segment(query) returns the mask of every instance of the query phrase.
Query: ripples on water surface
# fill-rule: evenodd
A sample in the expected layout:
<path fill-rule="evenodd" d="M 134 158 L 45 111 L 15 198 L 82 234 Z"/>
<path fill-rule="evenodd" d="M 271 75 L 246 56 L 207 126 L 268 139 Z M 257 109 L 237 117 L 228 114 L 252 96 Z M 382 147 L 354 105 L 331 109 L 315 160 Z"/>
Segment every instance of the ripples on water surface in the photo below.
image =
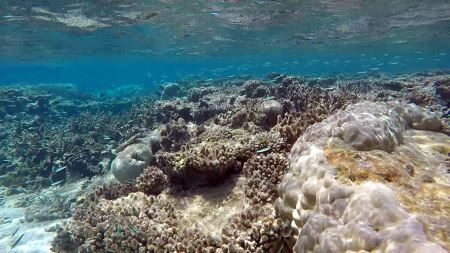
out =
<path fill-rule="evenodd" d="M 102 0 L 80 1 L 58 0 L 0 0 L 0 163 L 0 252 L 40 253 L 55 252 L 253 252 L 281 253 L 302 252 L 447 252 L 450 248 L 449 220 L 450 172 L 449 166 L 450 38 L 450 2 L 446 0 L 339 0 L 305 1 L 187 0 Z"/>
<path fill-rule="evenodd" d="M 200 75 L 204 77 L 217 77 L 242 74 L 261 75 L 273 71 L 297 74 L 322 74 L 346 72 L 364 74 L 372 72 L 388 72 L 392 73 L 449 68 L 450 4 L 446 0 L 436 1 L 258 1 L 180 1 L 172 0 L 150 1 L 21 1 L 5 0 L 0 3 L 0 83 L 31 82 L 68 82 L 77 84 L 107 86 L 112 84 L 133 83 L 149 84 L 183 78 L 187 75 Z"/>

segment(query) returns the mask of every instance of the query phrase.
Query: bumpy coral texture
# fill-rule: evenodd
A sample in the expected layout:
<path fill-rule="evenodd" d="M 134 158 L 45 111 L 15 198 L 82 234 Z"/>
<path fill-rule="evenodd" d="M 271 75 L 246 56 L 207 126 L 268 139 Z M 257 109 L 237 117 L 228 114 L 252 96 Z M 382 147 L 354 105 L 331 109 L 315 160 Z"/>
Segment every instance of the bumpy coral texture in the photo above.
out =
<path fill-rule="evenodd" d="M 247 179 L 247 183 L 246 196 L 254 203 L 273 203 L 277 196 L 277 186 L 281 181 L 284 175 L 287 171 L 287 158 L 285 154 L 276 154 L 272 153 L 267 155 L 256 155 L 249 159 L 244 165 L 244 173 Z"/>
<path fill-rule="evenodd" d="M 170 152 L 160 153 L 157 157 L 158 163 L 167 173 L 172 181 L 184 181 L 190 183 L 198 182 L 209 183 L 219 180 L 227 173 L 236 172 L 241 170 L 245 161 L 255 154 L 256 151 L 266 148 L 270 151 L 279 151 L 283 150 L 283 139 L 276 133 L 262 133 L 252 136 L 249 132 L 242 130 L 228 130 L 219 126 L 212 126 L 195 139 L 191 140 L 190 143 L 177 152 L 168 153 Z"/>
<path fill-rule="evenodd" d="M 363 182 L 359 185 L 355 184 L 345 185 L 336 180 L 336 169 L 329 164 L 324 152 L 324 147 L 337 138 L 352 148 L 359 150 L 371 150 L 380 149 L 388 152 L 401 143 L 403 131 L 407 128 L 407 121 L 401 115 L 411 116 L 409 110 L 403 110 L 400 114 L 390 109 L 397 105 L 378 103 L 360 103 L 351 106 L 326 120 L 310 127 L 302 137 L 298 139 L 290 154 L 290 171 L 279 186 L 279 197 L 274 205 L 278 215 L 284 219 L 285 223 L 291 230 L 291 235 L 297 237 L 297 241 L 294 247 L 294 252 L 344 252 L 349 251 L 402 252 L 446 252 L 442 247 L 429 241 L 420 222 L 402 208 L 392 189 L 381 183 L 373 182 Z"/>
<path fill-rule="evenodd" d="M 152 195 L 152 194 L 156 195 L 160 193 L 166 188 L 168 184 L 167 177 L 159 168 L 152 166 L 151 166 L 144 170 L 144 171 L 136 180 L 136 184 L 135 184 L 138 190 L 148 195 Z"/>
<path fill-rule="evenodd" d="M 230 218 L 220 235 L 209 234 L 195 226 L 187 228 L 180 226 L 182 210 L 177 210 L 172 203 L 162 196 L 147 196 L 139 192 L 113 200 L 107 200 L 93 196 L 81 207 L 76 212 L 70 224 L 66 225 L 64 230 L 59 231 L 58 235 L 53 244 L 53 249 L 59 252 L 69 251 L 75 245 L 82 252 L 219 252 L 287 252 L 288 246 L 282 245 L 293 245 L 290 241 L 283 238 L 281 232 L 283 228 L 281 220 L 275 218 L 271 204 L 257 209 L 249 208 Z"/>

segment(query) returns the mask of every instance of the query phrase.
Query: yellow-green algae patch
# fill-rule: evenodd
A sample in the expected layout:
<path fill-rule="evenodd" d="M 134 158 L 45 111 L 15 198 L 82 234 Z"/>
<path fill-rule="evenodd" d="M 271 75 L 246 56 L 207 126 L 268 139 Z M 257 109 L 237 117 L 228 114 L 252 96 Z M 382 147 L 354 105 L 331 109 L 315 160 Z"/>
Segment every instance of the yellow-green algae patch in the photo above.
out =
<path fill-rule="evenodd" d="M 329 141 L 325 153 L 329 164 L 336 168 L 337 180 L 344 184 L 360 184 L 367 181 L 382 182 L 394 190 L 402 205 L 408 212 L 416 216 L 422 224 L 427 235 L 431 240 L 440 244 L 450 251 L 450 203 L 450 183 L 448 171 L 448 154 L 450 150 L 450 137 L 442 133 L 414 130 L 406 130 L 404 134 L 403 144 L 398 146 L 390 153 L 378 150 L 366 151 L 358 151 L 337 140 Z"/>

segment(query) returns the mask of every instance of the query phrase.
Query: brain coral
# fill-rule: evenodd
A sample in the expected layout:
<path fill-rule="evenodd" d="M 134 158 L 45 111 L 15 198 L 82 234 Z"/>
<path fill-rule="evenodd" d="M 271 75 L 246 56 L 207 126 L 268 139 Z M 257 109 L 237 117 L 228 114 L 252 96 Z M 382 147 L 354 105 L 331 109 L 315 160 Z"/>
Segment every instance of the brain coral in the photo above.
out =
<path fill-rule="evenodd" d="M 391 152 L 403 142 L 403 135 L 408 126 L 415 127 L 405 118 L 411 116 L 410 106 L 394 104 L 364 102 L 349 106 L 345 111 L 341 111 L 325 120 L 310 127 L 297 141 L 292 149 L 289 157 L 290 171 L 278 187 L 279 197 L 275 204 L 276 213 L 282 217 L 291 235 L 298 239 L 294 247 L 294 252 L 358 252 L 362 251 L 385 252 L 447 252 L 441 246 L 430 241 L 422 225 L 415 216 L 408 213 L 400 203 L 395 191 L 383 181 L 377 182 L 365 181 L 356 183 L 339 181 L 337 176 L 338 164 L 330 165 L 325 149 L 331 147 L 358 152 Z M 421 110 L 425 115 L 419 119 L 427 118 L 425 126 L 435 130 L 433 115 Z M 369 161 L 361 159 L 360 167 Z M 412 117 L 414 123 L 417 117 Z M 378 169 L 373 165 L 371 169 Z M 367 172 L 370 173 L 370 165 Z"/>

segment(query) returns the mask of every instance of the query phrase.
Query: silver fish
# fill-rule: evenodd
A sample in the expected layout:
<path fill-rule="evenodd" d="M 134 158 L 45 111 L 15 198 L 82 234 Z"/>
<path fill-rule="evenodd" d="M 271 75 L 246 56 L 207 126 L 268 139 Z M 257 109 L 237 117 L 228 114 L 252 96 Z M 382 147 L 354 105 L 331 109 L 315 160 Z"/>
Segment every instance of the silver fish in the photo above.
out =
<path fill-rule="evenodd" d="M 67 167 L 68 166 L 63 166 L 59 168 L 58 167 L 55 171 L 54 169 L 54 173 L 57 173 L 66 169 Z"/>
<path fill-rule="evenodd" d="M 256 151 L 257 155 L 258 154 L 264 153 L 271 150 L 273 148 L 269 146 L 269 147 L 264 148 Z"/>
<path fill-rule="evenodd" d="M 65 180 L 64 179 L 59 181 L 53 182 L 52 182 L 51 186 L 55 186 L 63 183 Z"/>

